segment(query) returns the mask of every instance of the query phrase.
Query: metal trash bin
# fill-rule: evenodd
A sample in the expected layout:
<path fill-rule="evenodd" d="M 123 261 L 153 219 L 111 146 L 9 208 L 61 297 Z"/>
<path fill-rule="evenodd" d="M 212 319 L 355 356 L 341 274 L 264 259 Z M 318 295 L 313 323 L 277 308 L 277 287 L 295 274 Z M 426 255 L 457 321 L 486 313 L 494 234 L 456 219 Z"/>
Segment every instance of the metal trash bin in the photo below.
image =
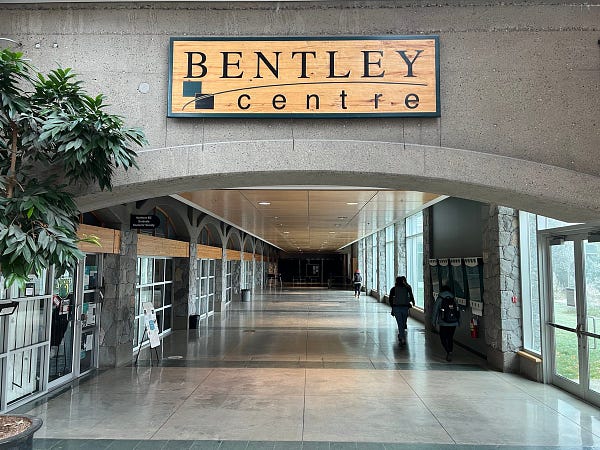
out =
<path fill-rule="evenodd" d="M 189 318 L 189 329 L 198 329 L 199 317 L 199 315 L 190 315 Z"/>
<path fill-rule="evenodd" d="M 241 301 L 244 302 L 250 302 L 251 300 L 251 290 L 249 289 L 241 289 Z"/>

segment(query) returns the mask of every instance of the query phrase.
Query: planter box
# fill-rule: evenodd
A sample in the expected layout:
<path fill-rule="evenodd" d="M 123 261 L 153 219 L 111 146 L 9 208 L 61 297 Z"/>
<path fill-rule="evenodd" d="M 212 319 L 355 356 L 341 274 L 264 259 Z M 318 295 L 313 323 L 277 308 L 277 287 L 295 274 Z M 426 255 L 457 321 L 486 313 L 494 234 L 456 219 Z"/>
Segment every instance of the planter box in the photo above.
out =
<path fill-rule="evenodd" d="M 33 448 L 33 435 L 42 425 L 42 420 L 38 418 L 22 414 L 11 415 L 10 413 L 5 415 L 0 415 L 0 417 L 5 417 L 24 418 L 31 422 L 31 425 L 23 431 L 11 437 L 0 439 L 0 450 L 28 450 Z"/>

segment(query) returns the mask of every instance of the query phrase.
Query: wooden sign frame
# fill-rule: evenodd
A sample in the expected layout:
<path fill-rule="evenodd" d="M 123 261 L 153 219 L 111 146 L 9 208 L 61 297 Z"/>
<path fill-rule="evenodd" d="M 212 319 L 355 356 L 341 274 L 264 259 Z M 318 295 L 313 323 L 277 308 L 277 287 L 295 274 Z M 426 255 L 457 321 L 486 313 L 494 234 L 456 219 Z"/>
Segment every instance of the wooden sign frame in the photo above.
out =
<path fill-rule="evenodd" d="M 395 36 L 319 37 L 170 37 L 169 57 L 168 118 L 182 117 L 331 118 L 364 117 L 440 117 L 439 35 Z"/>

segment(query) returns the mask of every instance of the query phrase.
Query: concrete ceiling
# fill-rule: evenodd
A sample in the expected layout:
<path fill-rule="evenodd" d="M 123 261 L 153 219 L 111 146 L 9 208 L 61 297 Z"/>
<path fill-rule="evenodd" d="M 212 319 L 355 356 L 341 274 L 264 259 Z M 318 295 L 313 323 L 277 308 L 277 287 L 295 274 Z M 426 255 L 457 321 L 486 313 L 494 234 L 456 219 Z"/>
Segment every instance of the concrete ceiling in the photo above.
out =
<path fill-rule="evenodd" d="M 332 252 L 410 215 L 428 205 L 445 198 L 436 194 L 408 191 L 381 190 L 372 188 L 318 187 L 281 187 L 221 190 L 206 190 L 181 193 L 176 197 L 195 207 L 221 219 L 288 252 Z"/>

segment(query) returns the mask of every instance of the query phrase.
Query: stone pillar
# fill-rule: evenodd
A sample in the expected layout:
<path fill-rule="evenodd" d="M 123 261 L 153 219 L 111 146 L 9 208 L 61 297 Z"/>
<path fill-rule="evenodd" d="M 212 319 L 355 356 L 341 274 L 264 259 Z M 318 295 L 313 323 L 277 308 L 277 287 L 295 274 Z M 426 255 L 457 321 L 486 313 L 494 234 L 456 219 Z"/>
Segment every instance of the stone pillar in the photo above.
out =
<path fill-rule="evenodd" d="M 364 238 L 357 242 L 357 267 L 359 271 L 363 274 L 363 279 L 365 278 L 366 270 L 366 262 L 365 264 L 366 259 L 365 252 L 365 240 Z M 350 276 L 352 278 L 353 273 L 351 273 Z"/>
<path fill-rule="evenodd" d="M 173 258 L 174 271 L 173 288 L 173 306 L 174 316 L 172 325 L 174 330 L 186 330 L 188 327 L 190 293 L 191 273 L 194 269 L 192 268 L 196 265 L 194 256 L 193 263 L 191 256 L 186 258 Z"/>
<path fill-rule="evenodd" d="M 433 212 L 432 208 L 426 208 L 423 212 L 423 267 L 424 289 L 424 302 L 425 326 L 427 330 L 432 331 L 434 328 L 431 323 L 431 312 L 433 308 L 434 301 L 431 283 L 431 270 L 429 264 L 429 259 L 432 258 L 433 252 L 432 244 L 433 242 L 433 235 L 432 218 Z"/>
<path fill-rule="evenodd" d="M 135 289 L 137 281 L 137 232 L 126 229 L 122 229 L 121 234 L 121 247 L 119 255 L 107 254 L 104 258 L 104 296 L 101 313 L 99 339 L 100 343 L 99 354 L 99 368 L 112 368 L 124 365 L 132 361 L 134 335 L 138 332 L 135 328 Z"/>
<path fill-rule="evenodd" d="M 243 282 L 242 278 L 242 265 L 243 261 L 239 260 L 233 260 L 231 264 L 232 268 L 231 267 L 232 272 L 231 277 L 232 275 L 232 300 L 240 298 L 241 286 Z"/>
<path fill-rule="evenodd" d="M 483 295 L 484 311 L 483 322 L 487 347 L 487 360 L 492 367 L 505 372 L 517 372 L 519 368 L 519 360 L 516 352 L 521 348 L 523 340 L 522 331 L 522 316 L 520 303 L 512 303 L 512 297 L 521 298 L 520 291 L 520 276 L 518 211 L 513 209 L 496 205 L 489 205 L 488 215 L 484 218 L 483 243 L 483 255 L 484 291 Z"/>
<path fill-rule="evenodd" d="M 226 268 L 227 260 L 225 254 L 220 260 L 216 260 L 215 278 L 215 312 L 221 312 L 225 310 L 224 306 L 226 301 L 225 295 L 226 291 Z"/>
<path fill-rule="evenodd" d="M 200 314 L 199 307 L 199 287 L 198 283 L 200 275 L 198 272 L 197 245 L 194 238 L 190 243 L 190 251 L 189 262 L 190 270 L 188 290 L 189 293 L 188 298 L 187 314 L 188 316 Z"/>
<path fill-rule="evenodd" d="M 394 272 L 394 278 L 397 276 L 406 276 L 407 274 L 406 242 L 406 231 L 405 220 L 403 220 L 394 224 L 394 251 L 395 249 L 394 260 L 395 267 Z M 396 282 L 393 279 L 392 285 Z"/>

